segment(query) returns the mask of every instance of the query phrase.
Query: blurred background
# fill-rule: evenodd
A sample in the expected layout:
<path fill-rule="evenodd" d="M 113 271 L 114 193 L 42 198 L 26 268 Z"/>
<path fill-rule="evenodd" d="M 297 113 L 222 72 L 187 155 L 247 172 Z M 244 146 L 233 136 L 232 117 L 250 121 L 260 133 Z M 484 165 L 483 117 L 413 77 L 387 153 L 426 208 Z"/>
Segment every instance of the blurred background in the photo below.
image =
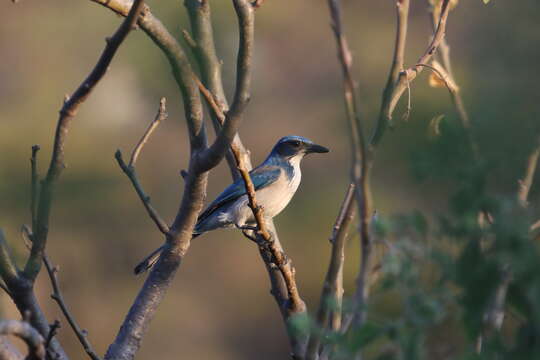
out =
<path fill-rule="evenodd" d="M 67 302 L 99 353 L 103 354 L 114 337 L 144 278 L 131 275 L 134 265 L 163 241 L 113 157 L 116 148 L 128 153 L 155 114 L 161 96 L 167 97 L 169 119 L 158 128 L 139 159 L 138 170 L 142 183 L 162 215 L 171 222 L 181 198 L 182 180 L 178 172 L 186 167 L 189 150 L 180 97 L 165 58 L 142 31 L 134 31 L 120 49 L 109 70 L 73 122 L 66 148 L 67 167 L 56 190 L 47 251 L 53 262 L 59 265 L 62 289 Z M 347 185 L 350 160 L 348 131 L 343 107 L 341 79 L 326 1 L 267 1 L 256 15 L 256 43 L 252 99 L 240 133 L 256 164 L 263 160 L 277 139 L 288 134 L 303 135 L 333 150 L 328 154 L 311 156 L 303 162 L 303 184 L 287 209 L 276 220 L 281 240 L 296 267 L 300 290 L 310 309 L 315 311 L 329 258 L 328 237 Z M 64 95 L 72 92 L 93 67 L 108 37 L 122 20 L 107 9 L 87 0 L 22 0 L 17 4 L 0 1 L 0 224 L 21 262 L 27 256 L 19 231 L 21 224 L 29 224 L 29 161 L 31 145 L 40 143 L 39 168 L 43 175 L 48 165 L 57 115 Z M 540 125 L 540 30 L 540 4 L 534 0 L 509 1 L 493 0 L 486 6 L 481 0 L 466 0 L 451 12 L 446 36 L 452 49 L 453 70 L 471 117 L 474 133 L 489 170 L 489 190 L 501 197 L 513 196 Z M 215 231 L 194 242 L 143 342 L 139 358 L 254 359 L 286 358 L 288 348 L 284 326 L 269 289 L 267 275 L 255 246 L 235 231 Z M 412 111 L 408 122 L 401 121 L 405 102 L 395 111 L 396 128 L 384 137 L 375 163 L 373 185 L 375 206 L 382 216 L 418 211 L 425 213 L 428 223 L 447 211 L 453 187 L 448 169 L 463 162 L 459 152 L 442 152 L 443 161 L 425 156 L 437 152 L 429 135 L 429 120 L 444 113 L 447 127 L 458 122 L 446 89 L 429 88 L 426 71 L 411 85 Z M 395 29 L 394 0 L 378 1 L 343 1 L 345 28 L 354 57 L 354 75 L 357 80 L 362 116 L 370 131 L 378 111 L 391 60 Z M 229 1 L 212 1 L 215 36 L 228 94 L 232 95 L 238 36 L 233 8 Z M 412 66 L 427 46 L 431 32 L 428 1 L 412 1 L 406 63 Z M 73 358 L 83 358 L 80 346 L 50 297 L 49 280 L 41 273 L 36 291 L 50 320 L 61 318 L 63 325 L 59 336 Z M 189 27 L 182 1 L 148 1 L 152 10 L 178 38 Z M 352 236 L 347 249 L 346 294 L 352 294 L 358 265 L 358 236 Z M 231 180 L 224 162 L 210 174 L 208 198 L 213 199 Z M 464 331 L 456 326 L 444 332 L 445 357 L 460 347 Z M 20 318 L 8 296 L 0 294 L 0 318 Z M 535 214 L 540 194 L 538 185 L 531 190 L 530 200 Z M 375 305 L 381 313 L 391 312 L 392 304 L 383 298 Z M 464 146 L 459 134 L 449 144 L 456 148 Z"/>

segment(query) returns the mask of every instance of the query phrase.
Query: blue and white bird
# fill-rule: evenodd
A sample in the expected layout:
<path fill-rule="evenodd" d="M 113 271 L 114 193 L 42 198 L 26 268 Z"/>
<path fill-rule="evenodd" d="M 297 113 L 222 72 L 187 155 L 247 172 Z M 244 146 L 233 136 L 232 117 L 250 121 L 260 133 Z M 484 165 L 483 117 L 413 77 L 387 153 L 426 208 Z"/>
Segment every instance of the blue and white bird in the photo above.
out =
<path fill-rule="evenodd" d="M 316 144 L 306 138 L 299 136 L 286 136 L 279 140 L 263 163 L 250 171 L 250 176 L 256 191 L 256 198 L 258 205 L 262 207 L 265 217 L 272 218 L 279 214 L 288 204 L 297 190 L 301 180 L 300 162 L 308 153 L 326 153 L 330 151 L 325 147 Z M 212 230 L 223 228 L 240 228 L 253 227 L 256 223 L 251 209 L 248 205 L 248 198 L 243 180 L 239 179 L 225 189 L 199 216 L 192 236 L 195 237 Z M 158 259 L 163 247 L 159 247 L 134 269 L 135 274 L 139 274 L 151 268 Z"/>

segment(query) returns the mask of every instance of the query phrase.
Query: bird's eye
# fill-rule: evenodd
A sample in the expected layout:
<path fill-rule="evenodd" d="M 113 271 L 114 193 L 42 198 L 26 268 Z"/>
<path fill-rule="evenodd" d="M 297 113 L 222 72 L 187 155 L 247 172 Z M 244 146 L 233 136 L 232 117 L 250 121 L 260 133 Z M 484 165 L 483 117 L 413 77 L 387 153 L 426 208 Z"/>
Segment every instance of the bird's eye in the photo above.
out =
<path fill-rule="evenodd" d="M 290 142 L 292 146 L 296 148 L 300 146 L 300 141 L 292 141 Z"/>

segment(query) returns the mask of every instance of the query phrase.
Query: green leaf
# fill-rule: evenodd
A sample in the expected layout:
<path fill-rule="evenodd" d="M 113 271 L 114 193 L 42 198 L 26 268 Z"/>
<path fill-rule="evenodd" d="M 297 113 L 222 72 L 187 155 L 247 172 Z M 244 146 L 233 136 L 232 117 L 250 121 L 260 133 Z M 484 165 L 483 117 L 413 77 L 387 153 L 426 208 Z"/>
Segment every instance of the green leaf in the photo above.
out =
<path fill-rule="evenodd" d="M 483 0 L 484 4 L 488 4 L 490 0 Z"/>

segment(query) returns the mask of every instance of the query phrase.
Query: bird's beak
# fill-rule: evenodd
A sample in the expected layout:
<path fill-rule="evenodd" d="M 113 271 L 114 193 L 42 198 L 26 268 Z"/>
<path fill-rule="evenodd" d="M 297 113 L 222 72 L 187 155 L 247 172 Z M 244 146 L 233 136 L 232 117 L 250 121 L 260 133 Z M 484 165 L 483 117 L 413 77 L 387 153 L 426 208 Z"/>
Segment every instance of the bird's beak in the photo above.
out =
<path fill-rule="evenodd" d="M 329 151 L 329 149 L 323 146 L 316 144 L 312 144 L 308 146 L 306 150 L 306 153 L 328 153 Z"/>

